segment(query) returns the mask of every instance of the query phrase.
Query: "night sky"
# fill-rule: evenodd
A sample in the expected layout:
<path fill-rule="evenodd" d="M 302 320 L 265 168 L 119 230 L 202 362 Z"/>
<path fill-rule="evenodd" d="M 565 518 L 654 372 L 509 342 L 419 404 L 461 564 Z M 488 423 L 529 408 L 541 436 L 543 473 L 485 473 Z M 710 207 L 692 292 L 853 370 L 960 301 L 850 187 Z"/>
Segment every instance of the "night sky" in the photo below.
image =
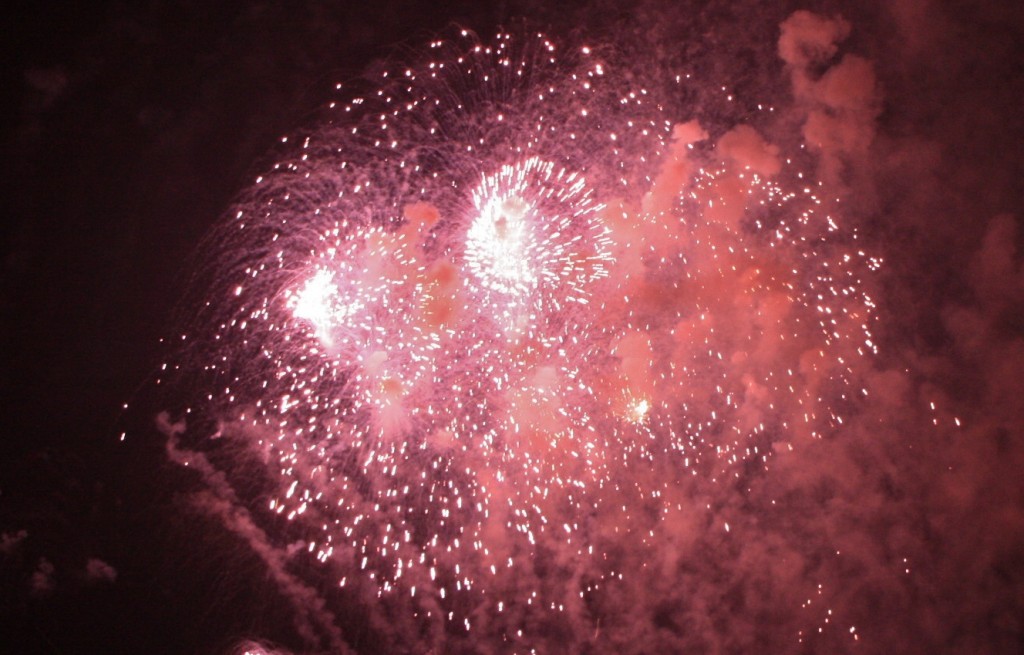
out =
<path fill-rule="evenodd" d="M 452 25 L 470 27 L 485 43 L 500 25 L 527 26 L 573 42 L 606 43 L 658 69 L 692 75 L 691 86 L 665 85 L 675 123 L 697 120 L 718 138 L 731 126 L 751 122 L 773 142 L 792 145 L 792 133 L 811 141 L 817 175 L 845 199 L 842 219 L 861 233 L 863 246 L 885 262 L 869 283 L 879 317 L 874 331 L 880 354 L 858 364 L 857 374 L 874 393 L 831 438 L 799 448 L 752 485 L 787 506 L 777 515 L 762 515 L 739 503 L 716 508 L 748 529 L 742 541 L 729 544 L 693 535 L 670 544 L 673 571 L 649 597 L 629 586 L 601 611 L 615 627 L 546 632 L 543 643 L 573 653 L 709 652 L 1018 653 L 1024 650 L 1024 256 L 1020 255 L 1024 185 L 1024 12 L 1012 2 L 677 2 L 447 2 L 382 1 L 365 4 L 323 2 L 22 3 L 7 10 L 1 140 L 4 158 L 0 291 L 0 399 L 5 420 L 0 451 L 0 653 L 231 653 L 249 639 L 290 652 L 330 652 L 331 639 L 313 644 L 296 626 L 294 601 L 249 542 L 193 502 L 205 483 L 169 458 L 156 417 L 174 402 L 153 384 L 173 350 L 165 344 L 195 312 L 193 274 L 209 254 L 198 245 L 255 179 L 282 156 L 281 137 L 318 124 L 338 82 L 351 80 L 399 55 L 407 58 Z M 354 652 L 428 652 L 424 645 L 386 634 L 377 607 L 347 596 L 329 606 L 342 642 Z M 819 583 L 836 610 L 836 635 L 798 641 L 796 629 L 815 633 L 824 619 L 773 603 L 816 593 Z M 866 63 L 861 75 L 810 88 L 848 53 Z M 455 652 L 514 652 L 513 645 L 461 638 L 442 648 Z M 318 593 L 333 585 L 299 562 L 294 573 Z M 823 18 L 812 26 L 788 19 L 804 8 Z M 840 50 L 820 55 L 806 44 L 833 41 Z M 781 108 L 770 122 L 754 111 L 758 103 Z M 832 546 L 846 553 L 840 561 L 814 559 Z"/>

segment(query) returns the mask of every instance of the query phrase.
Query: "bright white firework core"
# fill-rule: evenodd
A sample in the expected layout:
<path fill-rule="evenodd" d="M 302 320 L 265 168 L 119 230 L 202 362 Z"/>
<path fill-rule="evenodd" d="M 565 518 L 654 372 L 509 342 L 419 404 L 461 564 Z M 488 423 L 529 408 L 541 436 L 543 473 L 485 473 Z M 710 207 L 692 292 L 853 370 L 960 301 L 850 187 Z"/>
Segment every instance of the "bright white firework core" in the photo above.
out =
<path fill-rule="evenodd" d="M 334 306 L 336 301 L 336 286 L 333 275 L 328 271 L 321 269 L 306 281 L 301 290 L 290 297 L 290 303 L 294 317 L 310 322 L 319 340 L 329 347 L 333 341 L 331 334 L 331 328 L 333 323 L 340 318 Z"/>
<path fill-rule="evenodd" d="M 514 315 L 528 308 L 561 311 L 566 303 L 586 303 L 592 282 L 607 275 L 606 265 L 610 260 L 607 235 L 596 214 L 602 207 L 594 201 L 583 177 L 535 157 L 514 165 L 505 165 L 495 174 L 484 177 L 472 196 L 475 214 L 465 237 L 465 256 L 468 269 L 485 295 Z"/>
<path fill-rule="evenodd" d="M 467 236 L 467 257 L 481 268 L 486 267 L 490 270 L 486 275 L 482 275 L 483 285 L 498 292 L 516 296 L 526 295 L 537 286 L 537 275 L 530 257 L 534 248 L 527 224 L 527 214 L 533 209 L 517 196 L 488 198 L 485 205 L 472 225 Z"/>

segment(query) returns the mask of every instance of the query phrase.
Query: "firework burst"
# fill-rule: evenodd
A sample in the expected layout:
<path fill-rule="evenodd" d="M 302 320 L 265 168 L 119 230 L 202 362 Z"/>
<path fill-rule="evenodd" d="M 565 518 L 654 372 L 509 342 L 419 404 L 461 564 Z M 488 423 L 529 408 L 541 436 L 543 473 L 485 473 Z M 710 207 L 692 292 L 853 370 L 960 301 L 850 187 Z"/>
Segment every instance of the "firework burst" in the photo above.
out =
<path fill-rule="evenodd" d="M 177 370 L 205 394 L 189 411 L 217 422 L 220 434 L 261 461 L 257 482 L 241 480 L 198 427 L 179 448 L 205 452 L 240 504 L 280 550 L 301 539 L 293 560 L 309 558 L 317 579 L 333 582 L 325 600 L 369 598 L 386 606 L 398 641 L 436 646 L 476 633 L 529 650 L 557 637 L 559 616 L 588 614 L 600 625 L 604 590 L 623 578 L 616 552 L 648 544 L 707 485 L 740 485 L 764 469 L 773 453 L 831 433 L 842 421 L 842 407 L 859 392 L 850 362 L 870 351 L 870 304 L 859 278 L 876 264 L 834 220 L 834 203 L 787 158 L 747 126 L 722 131 L 714 143 L 696 123 L 676 124 L 653 94 L 590 47 L 561 52 L 543 36 L 499 36 L 491 46 L 465 34 L 430 44 L 430 59 L 390 70 L 366 88 L 343 87 L 324 127 L 300 139 L 293 155 L 262 176 L 211 240 L 205 298 Z"/>

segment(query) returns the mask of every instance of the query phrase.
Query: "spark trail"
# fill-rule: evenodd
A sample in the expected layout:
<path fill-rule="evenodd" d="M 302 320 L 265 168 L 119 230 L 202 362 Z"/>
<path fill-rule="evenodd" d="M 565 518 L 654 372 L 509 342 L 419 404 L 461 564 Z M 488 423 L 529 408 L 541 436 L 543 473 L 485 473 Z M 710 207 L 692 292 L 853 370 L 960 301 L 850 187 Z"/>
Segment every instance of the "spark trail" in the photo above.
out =
<path fill-rule="evenodd" d="M 448 649 L 487 642 L 522 651 L 588 638 L 630 574 L 622 551 L 651 549 L 717 488 L 738 489 L 765 470 L 773 454 L 834 432 L 857 389 L 852 362 L 871 351 L 871 305 L 860 278 L 877 265 L 836 222 L 833 202 L 788 158 L 748 126 L 732 126 L 713 141 L 696 122 L 680 123 L 638 78 L 589 46 L 562 51 L 543 36 L 498 36 L 491 46 L 466 33 L 430 45 L 430 58 L 382 73 L 373 85 L 342 87 L 325 125 L 306 136 L 244 196 L 233 216 L 211 237 L 202 303 L 179 362 L 168 366 L 180 387 L 204 390 L 188 412 L 198 418 L 175 447 L 200 454 L 260 532 L 260 548 L 292 553 L 266 561 L 332 583 L 323 604 L 378 606 L 376 629 L 389 633 L 394 643 Z"/>

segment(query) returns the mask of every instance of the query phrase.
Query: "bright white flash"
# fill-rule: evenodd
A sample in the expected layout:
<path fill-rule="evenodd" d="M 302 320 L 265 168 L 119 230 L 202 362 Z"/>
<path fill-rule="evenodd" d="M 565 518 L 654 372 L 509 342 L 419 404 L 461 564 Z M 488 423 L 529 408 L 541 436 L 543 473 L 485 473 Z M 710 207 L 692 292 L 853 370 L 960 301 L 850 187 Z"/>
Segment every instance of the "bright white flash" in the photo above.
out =
<path fill-rule="evenodd" d="M 320 269 L 308 279 L 300 291 L 290 297 L 290 303 L 293 315 L 297 318 L 308 322 L 313 328 L 319 340 L 326 345 L 331 345 L 331 327 L 336 319 L 336 306 L 337 295 L 334 277 L 328 270 Z"/>
<path fill-rule="evenodd" d="M 466 243 L 467 259 L 479 270 L 487 270 L 480 280 L 486 287 L 497 292 L 515 296 L 528 295 L 537 285 L 537 275 L 530 255 L 533 248 L 528 216 L 532 209 L 527 202 L 515 195 L 499 195 L 486 198 L 483 205 L 468 231 Z"/>

